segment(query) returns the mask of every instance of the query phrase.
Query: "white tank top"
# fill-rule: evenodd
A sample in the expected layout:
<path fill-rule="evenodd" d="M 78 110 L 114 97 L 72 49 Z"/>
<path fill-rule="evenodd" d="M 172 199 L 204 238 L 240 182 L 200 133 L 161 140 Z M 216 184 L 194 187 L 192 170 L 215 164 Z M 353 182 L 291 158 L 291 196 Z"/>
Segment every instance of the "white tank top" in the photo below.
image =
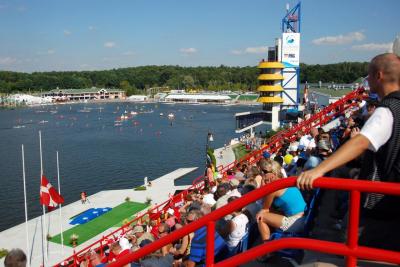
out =
<path fill-rule="evenodd" d="M 232 219 L 233 224 L 234 222 L 235 227 L 233 231 L 229 234 L 227 242 L 227 245 L 232 248 L 237 246 L 243 237 L 246 233 L 247 229 L 248 219 L 246 215 L 242 214 L 240 214 Z"/>

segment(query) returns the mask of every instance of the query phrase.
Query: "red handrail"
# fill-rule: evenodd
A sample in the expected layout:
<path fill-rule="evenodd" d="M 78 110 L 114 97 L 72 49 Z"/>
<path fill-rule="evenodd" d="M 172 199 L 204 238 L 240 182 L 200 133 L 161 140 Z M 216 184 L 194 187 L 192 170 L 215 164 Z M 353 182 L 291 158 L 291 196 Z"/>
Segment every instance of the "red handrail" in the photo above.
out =
<path fill-rule="evenodd" d="M 293 139 L 293 136 L 300 130 L 305 127 L 307 134 L 311 128 L 325 123 L 338 114 L 342 113 L 349 108 L 354 106 L 354 103 L 346 103 L 350 100 L 366 98 L 363 94 L 365 90 L 361 87 L 356 90 L 351 92 L 342 98 L 328 106 L 318 113 L 313 115 L 310 119 L 304 121 L 296 125 L 290 129 L 284 130 L 279 132 L 270 138 L 267 145 L 260 149 L 252 152 L 242 158 L 231 163 L 224 167 L 219 165 L 220 170 L 219 171 L 223 173 L 236 166 L 237 163 L 247 161 L 251 163 L 258 161 L 262 157 L 262 153 L 266 150 L 275 153 L 282 145 L 281 140 L 286 138 Z M 177 200 L 182 199 L 191 190 L 201 188 L 204 184 L 203 182 L 204 176 L 202 175 L 195 179 L 189 188 L 158 205 L 144 214 L 132 220 L 121 227 L 115 230 L 106 236 L 99 240 L 82 249 L 76 253 L 78 260 L 83 256 L 81 254 L 98 244 L 100 244 L 100 249 L 104 248 L 103 247 L 102 241 L 110 237 L 114 237 L 114 234 L 120 231 L 124 232 L 125 227 L 136 221 L 140 220 L 147 215 L 151 215 L 153 210 L 157 209 L 157 214 L 168 209 L 169 205 Z M 72 260 L 76 261 L 74 255 L 73 255 L 63 261 L 63 262 Z M 340 108 L 338 112 L 328 115 L 333 110 L 337 109 L 339 107 Z M 163 206 L 160 212 L 159 208 Z M 319 123 L 316 123 L 317 119 Z"/>
<path fill-rule="evenodd" d="M 303 249 L 317 251 L 328 254 L 343 255 L 351 255 L 351 256 L 368 260 L 397 263 L 400 263 L 400 257 L 398 252 L 386 251 L 386 250 L 370 248 L 361 246 L 353 250 L 349 249 L 347 245 L 334 242 L 317 240 L 304 238 L 286 238 L 282 239 L 271 241 L 248 250 L 240 254 L 223 261 L 215 264 L 214 267 L 237 266 L 243 264 L 258 257 L 272 252 L 290 248 L 293 249 Z M 349 265 L 353 267 L 357 265 Z"/>
<path fill-rule="evenodd" d="M 342 244 L 334 242 L 320 241 L 314 239 L 304 238 L 286 238 L 281 240 L 269 242 L 251 249 L 224 261 L 217 263 L 216 266 L 235 266 L 252 260 L 257 256 L 285 248 L 298 248 L 309 249 L 331 254 L 339 254 L 347 257 L 347 266 L 356 266 L 356 262 L 358 258 L 362 258 L 400 264 L 400 252 L 389 251 L 358 246 L 358 235 L 360 192 L 379 193 L 393 195 L 400 195 L 400 184 L 392 183 L 365 181 L 323 177 L 315 180 L 313 186 L 317 188 L 333 189 L 351 191 L 350 203 L 349 230 L 347 234 L 347 244 Z M 296 182 L 296 177 L 292 177 L 283 179 L 264 186 L 249 193 L 244 197 L 238 199 L 224 206 L 170 234 L 144 247 L 139 250 L 126 255 L 116 262 L 110 263 L 108 266 L 112 267 L 121 266 L 137 260 L 184 236 L 205 226 L 213 229 L 215 221 L 271 193 L 284 188 L 295 186 Z M 213 248 L 211 244 L 207 244 L 206 259 L 207 266 L 214 266 L 213 259 Z M 214 231 L 207 230 L 207 239 L 208 243 L 214 240 Z"/>
<path fill-rule="evenodd" d="M 126 234 L 125 230 L 128 226 L 135 222 L 140 221 L 147 215 L 152 215 L 155 210 L 157 214 L 164 212 L 169 208 L 169 204 L 174 201 L 183 197 L 188 194 L 188 192 L 192 190 L 197 189 L 203 185 L 201 184 L 203 176 L 200 176 L 195 179 L 198 183 L 190 186 L 190 187 L 169 199 L 158 205 L 150 209 L 145 213 L 140 216 L 133 219 L 125 224 L 119 228 L 113 231 L 107 235 L 102 237 L 102 238 L 74 253 L 74 254 L 53 266 L 60 266 L 64 262 L 68 262 L 73 261 L 74 265 L 76 261 L 80 261 L 86 252 L 98 245 L 99 245 L 97 249 L 103 250 L 102 249 L 107 244 L 103 244 L 103 241 L 109 238 L 113 238 L 114 240 L 115 235 L 121 231 Z"/>
<path fill-rule="evenodd" d="M 357 105 L 357 103 L 348 103 L 348 101 L 353 100 L 361 100 L 367 97 L 364 93 L 365 89 L 361 87 L 351 92 L 340 99 L 329 105 L 317 113 L 312 116 L 307 120 L 305 120 L 295 125 L 289 129 L 283 130 L 270 137 L 266 145 L 262 148 L 258 150 L 252 152 L 243 157 L 239 160 L 235 160 L 234 162 L 229 164 L 224 167 L 219 166 L 220 170 L 219 171 L 223 173 L 229 170 L 237 164 L 247 161 L 252 158 L 257 159 L 262 158 L 262 153 L 266 150 L 273 153 L 277 151 L 281 146 L 281 141 L 285 139 L 293 140 L 298 132 L 304 128 L 305 128 L 304 134 L 308 134 L 310 132 L 311 128 L 323 125 L 334 117 L 353 107 Z M 328 114 L 337 109 L 338 108 L 340 110 L 332 114 Z"/>

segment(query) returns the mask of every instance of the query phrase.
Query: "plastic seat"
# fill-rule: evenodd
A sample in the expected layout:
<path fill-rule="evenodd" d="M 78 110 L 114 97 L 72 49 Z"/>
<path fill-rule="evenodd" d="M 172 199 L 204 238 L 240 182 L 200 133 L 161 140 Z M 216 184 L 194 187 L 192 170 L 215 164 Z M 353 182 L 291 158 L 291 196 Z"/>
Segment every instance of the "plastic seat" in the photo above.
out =
<path fill-rule="evenodd" d="M 239 243 L 237 247 L 237 252 L 240 253 L 246 251 L 248 248 L 249 233 L 248 229 L 247 229 L 245 234 Z"/>
<path fill-rule="evenodd" d="M 246 229 L 246 233 L 245 234 L 240 241 L 236 247 L 232 249 L 229 249 L 229 255 L 226 257 L 228 258 L 242 252 L 246 251 L 248 248 L 249 234 L 249 230 L 247 225 Z"/>
<path fill-rule="evenodd" d="M 310 234 L 314 224 L 315 217 L 316 217 L 321 193 L 320 189 L 314 190 L 314 192 L 306 208 L 304 216 L 304 227 L 302 232 L 293 233 L 294 232 L 278 230 L 271 234 L 270 241 L 277 240 L 282 238 L 297 237 L 308 237 Z M 300 264 L 304 256 L 304 250 L 298 249 L 286 249 L 275 252 L 274 255 L 281 257 L 290 258 L 294 260 L 299 264 Z"/>

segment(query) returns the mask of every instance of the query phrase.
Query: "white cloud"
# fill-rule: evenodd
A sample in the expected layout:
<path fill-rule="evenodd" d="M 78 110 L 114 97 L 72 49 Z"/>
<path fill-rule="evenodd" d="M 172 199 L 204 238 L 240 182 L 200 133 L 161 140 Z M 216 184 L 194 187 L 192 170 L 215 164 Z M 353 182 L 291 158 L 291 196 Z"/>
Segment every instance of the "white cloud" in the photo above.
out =
<path fill-rule="evenodd" d="M 71 35 L 72 34 L 71 31 L 67 30 L 64 30 L 64 35 L 67 36 Z"/>
<path fill-rule="evenodd" d="M 16 58 L 8 57 L 3 57 L 5 58 L 0 58 L 0 65 L 11 65 L 17 62 L 17 59 Z"/>
<path fill-rule="evenodd" d="M 88 64 L 84 64 L 86 63 L 79 65 L 80 69 L 87 69 L 91 66 Z"/>
<path fill-rule="evenodd" d="M 387 43 L 370 43 L 358 45 L 351 46 L 353 50 L 364 51 L 377 51 L 388 52 L 392 50 L 393 44 L 394 43 L 391 42 Z"/>
<path fill-rule="evenodd" d="M 40 56 L 47 55 L 51 55 L 55 54 L 56 51 L 53 49 L 49 49 L 46 51 L 42 51 L 35 53 Z"/>
<path fill-rule="evenodd" d="M 231 54 L 235 55 L 239 55 L 243 54 L 243 51 L 237 50 L 231 50 Z"/>
<path fill-rule="evenodd" d="M 106 42 L 105 44 L 104 42 L 104 47 L 108 48 L 112 48 L 116 46 L 116 43 L 114 42 Z"/>
<path fill-rule="evenodd" d="M 262 46 L 258 47 L 247 47 L 244 51 L 244 53 L 249 54 L 260 54 L 267 53 L 268 51 L 268 47 L 266 46 Z"/>
<path fill-rule="evenodd" d="M 198 52 L 196 48 L 182 48 L 181 47 L 180 52 L 185 55 L 193 54 Z"/>
<path fill-rule="evenodd" d="M 124 56 L 131 56 L 135 55 L 135 53 L 131 51 L 127 51 L 121 54 Z"/>
<path fill-rule="evenodd" d="M 348 44 L 357 41 L 361 41 L 365 39 L 365 35 L 362 31 L 358 31 L 356 32 L 351 32 L 346 34 L 342 34 L 335 36 L 327 36 L 318 38 L 313 40 L 312 43 L 316 45 L 339 45 Z"/>
<path fill-rule="evenodd" d="M 230 53 L 234 55 L 251 54 L 264 54 L 268 52 L 268 46 L 261 46 L 257 47 L 248 47 L 243 50 L 231 50 Z"/>
<path fill-rule="evenodd" d="M 115 58 L 109 57 L 104 57 L 103 56 L 102 61 L 106 62 L 110 62 L 115 60 Z"/>
<path fill-rule="evenodd" d="M 93 26 L 89 26 L 88 29 L 90 31 L 94 31 L 96 28 Z"/>

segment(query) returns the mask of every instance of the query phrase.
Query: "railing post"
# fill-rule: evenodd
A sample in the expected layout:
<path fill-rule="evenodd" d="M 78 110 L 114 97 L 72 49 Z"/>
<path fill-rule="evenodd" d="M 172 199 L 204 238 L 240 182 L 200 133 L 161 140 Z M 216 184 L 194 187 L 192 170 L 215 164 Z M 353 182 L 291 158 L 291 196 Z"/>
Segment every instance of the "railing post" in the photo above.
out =
<path fill-rule="evenodd" d="M 105 235 L 103 235 L 100 241 L 100 255 L 103 259 L 104 253 L 103 244 L 104 236 Z"/>
<path fill-rule="evenodd" d="M 209 221 L 207 224 L 206 246 L 206 266 L 213 266 L 214 264 L 214 248 L 215 236 L 214 238 L 215 232 L 215 222 L 213 221 Z"/>
<path fill-rule="evenodd" d="M 73 250 L 73 266 L 76 267 L 77 267 L 77 256 L 75 250 Z"/>
<path fill-rule="evenodd" d="M 357 249 L 358 245 L 358 229 L 359 225 L 360 205 L 360 191 L 352 190 L 350 193 L 350 201 L 349 214 L 347 242 L 347 246 L 352 250 L 353 250 Z M 355 267 L 357 263 L 357 257 L 351 256 L 347 256 L 346 261 L 346 266 L 349 267 Z"/>

